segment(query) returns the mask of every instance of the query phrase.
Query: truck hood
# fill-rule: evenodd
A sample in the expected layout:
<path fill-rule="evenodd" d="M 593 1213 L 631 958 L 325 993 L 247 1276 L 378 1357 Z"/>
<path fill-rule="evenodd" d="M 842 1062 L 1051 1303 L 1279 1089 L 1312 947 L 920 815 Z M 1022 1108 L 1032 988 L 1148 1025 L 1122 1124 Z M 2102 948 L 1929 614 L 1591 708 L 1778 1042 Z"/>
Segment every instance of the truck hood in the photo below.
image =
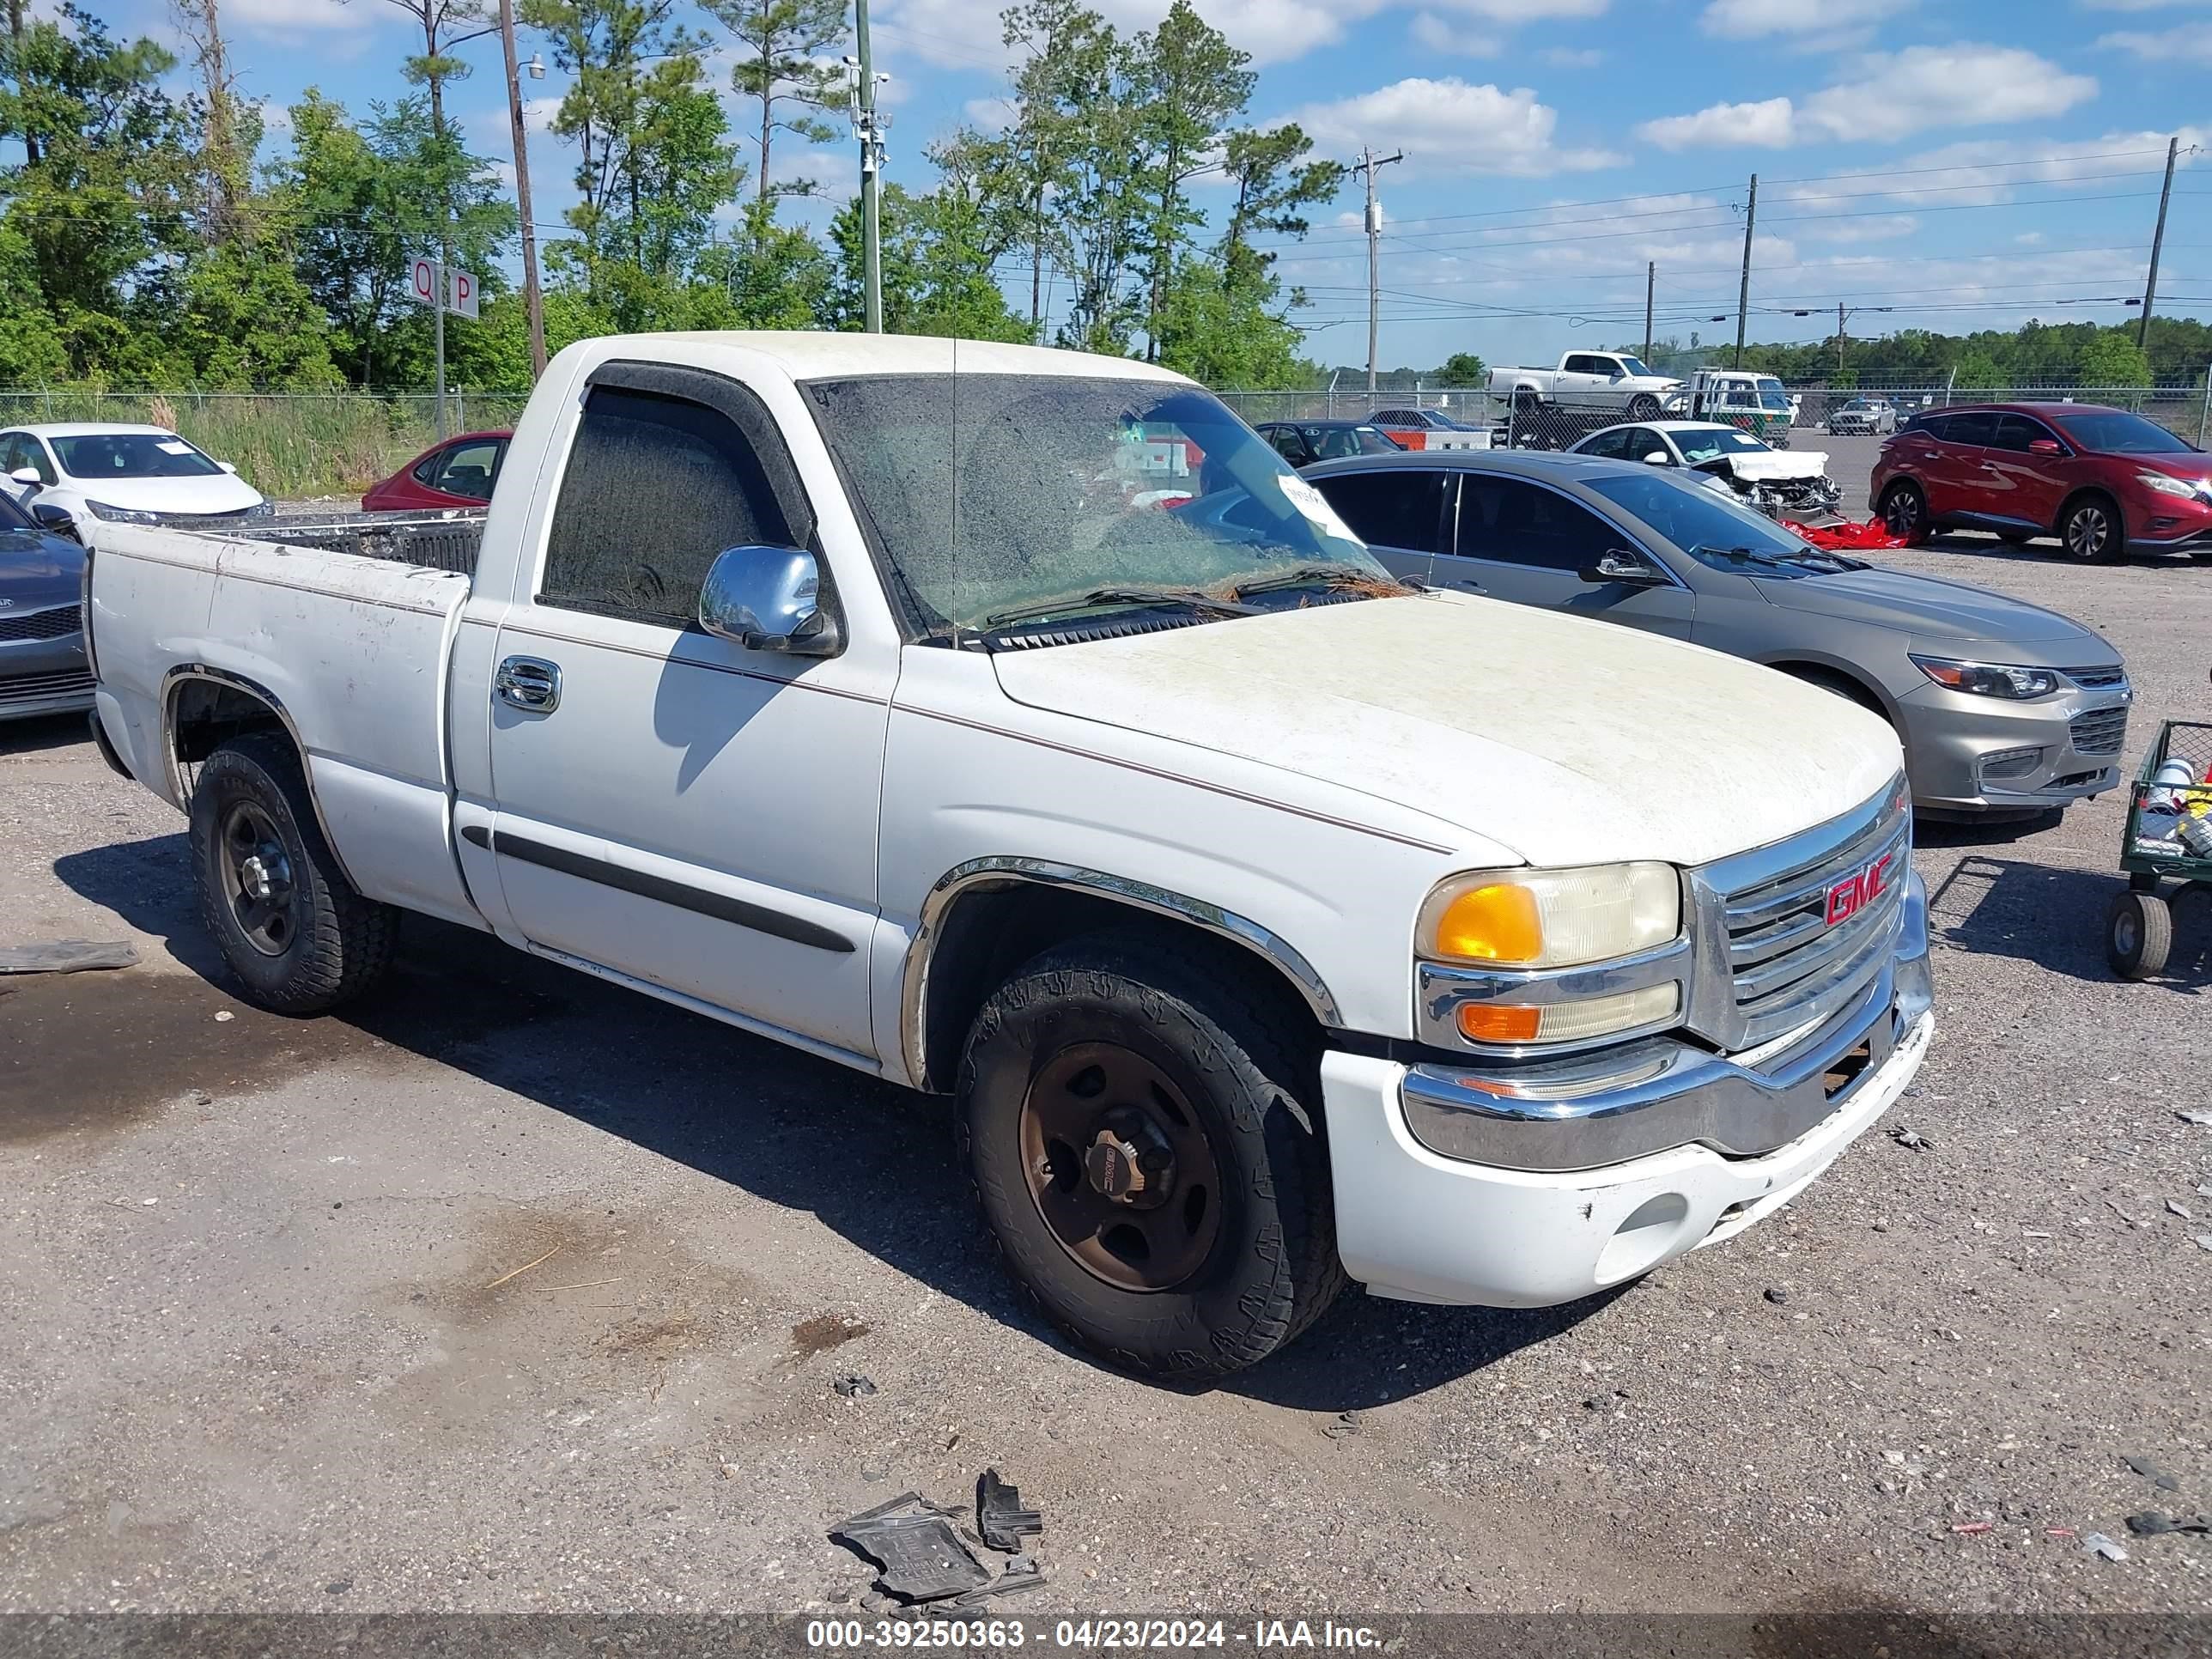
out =
<path fill-rule="evenodd" d="M 1900 750 L 1885 723 L 1844 699 L 1744 661 L 1629 629 L 1461 594 L 1433 592 L 1416 597 L 1329 605 L 1127 637 L 994 655 L 1001 689 L 1018 703 L 1254 762 L 1402 805 L 1547 866 L 1649 858 L 1694 865 L 1778 839 L 1862 804 L 1900 770 Z"/>
<path fill-rule="evenodd" d="M 1988 589 L 1890 569 L 1869 568 L 1795 579 L 1753 578 L 1762 596 L 1778 606 L 1892 629 L 1925 639 L 2041 646 L 2067 656 L 2067 665 L 2087 665 L 2118 659 L 2118 653 L 2092 630 L 2059 614 Z"/>
<path fill-rule="evenodd" d="M 0 610 L 25 613 L 79 600 L 80 581 L 83 555 L 80 546 L 60 538 L 28 531 L 0 531 Z"/>
<path fill-rule="evenodd" d="M 215 514 L 235 512 L 259 505 L 264 497 L 236 475 L 221 473 L 197 477 L 66 479 L 55 489 L 120 507 L 166 514 Z M 26 507 L 39 497 L 34 494 L 25 501 Z"/>
<path fill-rule="evenodd" d="M 1828 457 L 1825 452 L 1774 451 L 1766 453 L 1742 452 L 1721 455 L 1698 465 L 1698 470 L 1719 473 L 1724 471 L 1744 481 L 1780 481 L 1820 478 L 1826 475 Z"/>

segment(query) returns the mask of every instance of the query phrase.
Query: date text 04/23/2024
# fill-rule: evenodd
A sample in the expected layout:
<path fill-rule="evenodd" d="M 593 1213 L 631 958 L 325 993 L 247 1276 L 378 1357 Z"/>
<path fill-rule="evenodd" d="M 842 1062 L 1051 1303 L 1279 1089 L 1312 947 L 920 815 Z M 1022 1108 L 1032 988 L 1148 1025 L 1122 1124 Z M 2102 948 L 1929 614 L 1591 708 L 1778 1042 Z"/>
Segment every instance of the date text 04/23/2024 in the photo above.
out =
<path fill-rule="evenodd" d="M 1027 1621 L 1015 1619 L 975 1621 L 913 1618 L 880 1620 L 827 1620 L 809 1621 L 805 1632 L 809 1648 L 973 1648 L 986 1650 L 1018 1649 L 1031 1643 L 1063 1649 L 1100 1650 L 1224 1649 L 1377 1650 L 1384 1645 L 1381 1633 L 1368 1626 L 1297 1620 L 1255 1620 L 1247 1627 L 1232 1626 L 1225 1620 L 1109 1618 L 1056 1620 L 1048 1630 L 1041 1624 L 1033 1633 Z"/>

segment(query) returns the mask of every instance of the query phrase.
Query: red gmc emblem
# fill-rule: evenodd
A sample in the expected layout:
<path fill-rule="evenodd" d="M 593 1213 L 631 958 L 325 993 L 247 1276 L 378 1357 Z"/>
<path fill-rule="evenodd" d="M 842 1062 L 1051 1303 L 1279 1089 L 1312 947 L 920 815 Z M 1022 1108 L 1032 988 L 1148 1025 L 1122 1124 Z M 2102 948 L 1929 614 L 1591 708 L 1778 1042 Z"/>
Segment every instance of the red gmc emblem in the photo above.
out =
<path fill-rule="evenodd" d="M 1832 927 L 1844 921 L 1885 891 L 1889 868 L 1894 858 L 1894 854 L 1885 856 L 1828 888 L 1826 896 L 1825 918 L 1826 926 Z"/>

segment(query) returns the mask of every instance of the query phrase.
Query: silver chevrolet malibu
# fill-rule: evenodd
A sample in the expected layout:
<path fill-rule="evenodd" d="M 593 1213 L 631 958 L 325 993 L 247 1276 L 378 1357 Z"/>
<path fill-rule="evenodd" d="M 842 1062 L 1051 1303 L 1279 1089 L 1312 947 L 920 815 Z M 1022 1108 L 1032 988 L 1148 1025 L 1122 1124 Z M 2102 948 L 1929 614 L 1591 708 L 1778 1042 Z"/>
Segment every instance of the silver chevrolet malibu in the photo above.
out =
<path fill-rule="evenodd" d="M 2119 653 L 2097 632 L 2058 614 L 1980 587 L 1892 570 L 1813 549 L 1762 515 L 1650 466 L 1579 456 L 1501 452 L 1440 452 L 1357 458 L 1307 467 L 1303 473 L 1396 573 L 1431 584 L 1639 627 L 1763 663 L 1862 702 L 1890 720 L 1902 739 L 1917 806 L 1936 815 L 2035 815 L 2116 787 L 2132 690 Z"/>

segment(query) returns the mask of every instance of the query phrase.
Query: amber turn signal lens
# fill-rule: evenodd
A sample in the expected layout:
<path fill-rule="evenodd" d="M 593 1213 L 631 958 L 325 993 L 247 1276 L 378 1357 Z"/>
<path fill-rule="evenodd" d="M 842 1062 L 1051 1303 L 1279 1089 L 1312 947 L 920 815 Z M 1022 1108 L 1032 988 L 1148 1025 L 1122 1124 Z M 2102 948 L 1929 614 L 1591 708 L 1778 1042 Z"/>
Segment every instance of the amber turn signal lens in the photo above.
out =
<path fill-rule="evenodd" d="M 1543 955 L 1543 934 L 1538 897 L 1526 885 L 1499 882 L 1472 889 L 1451 900 L 1437 923 L 1435 946 L 1437 954 L 1448 958 L 1532 963 Z"/>
<path fill-rule="evenodd" d="M 1541 1021 L 1541 1010 L 1536 1007 L 1479 1004 L 1466 1004 L 1458 1009 L 1457 1022 L 1462 1036 L 1473 1042 L 1493 1043 L 1532 1042 L 1537 1038 Z"/>

